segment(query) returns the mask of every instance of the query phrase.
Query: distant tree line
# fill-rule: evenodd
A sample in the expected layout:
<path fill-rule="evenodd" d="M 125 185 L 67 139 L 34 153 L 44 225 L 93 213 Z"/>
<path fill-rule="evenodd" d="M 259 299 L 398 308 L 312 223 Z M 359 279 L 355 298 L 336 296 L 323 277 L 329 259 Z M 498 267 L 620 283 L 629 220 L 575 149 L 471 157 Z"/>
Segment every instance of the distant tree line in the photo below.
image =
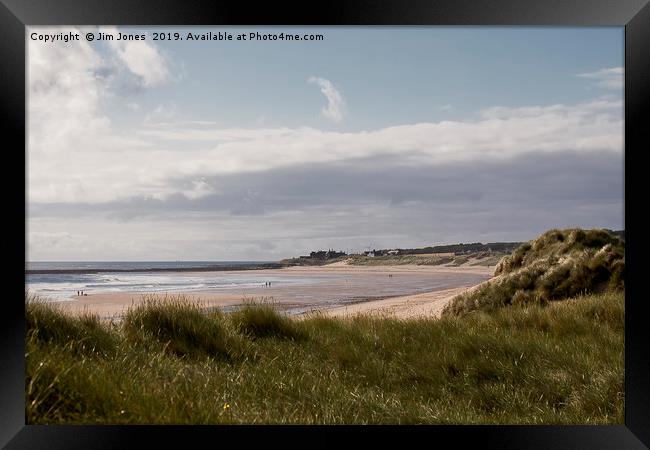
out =
<path fill-rule="evenodd" d="M 479 242 L 473 243 L 462 243 L 446 245 L 430 246 L 421 248 L 399 249 L 382 249 L 363 252 L 367 255 L 381 256 L 394 255 L 413 255 L 435 253 L 452 253 L 455 255 L 463 255 L 481 252 L 510 253 L 519 247 L 524 242 L 496 242 L 483 244 Z M 300 259 L 327 260 L 347 256 L 345 251 L 326 250 L 312 251 L 309 256 L 300 256 Z M 620 230 L 616 231 L 610 230 L 605 230 L 625 241 L 625 230 Z"/>
<path fill-rule="evenodd" d="M 417 254 L 440 253 L 466 254 L 480 252 L 500 252 L 498 253 L 510 252 L 517 248 L 522 242 L 507 242 L 489 243 L 485 244 L 477 242 L 478 243 L 462 243 L 456 244 L 435 246 L 413 249 L 398 249 L 398 254 L 402 255 Z"/>
<path fill-rule="evenodd" d="M 332 259 L 340 257 L 347 256 L 347 253 L 340 251 L 335 251 L 330 249 L 326 251 L 322 250 L 316 251 L 312 251 L 309 256 L 302 256 L 299 258 L 324 259 Z"/>

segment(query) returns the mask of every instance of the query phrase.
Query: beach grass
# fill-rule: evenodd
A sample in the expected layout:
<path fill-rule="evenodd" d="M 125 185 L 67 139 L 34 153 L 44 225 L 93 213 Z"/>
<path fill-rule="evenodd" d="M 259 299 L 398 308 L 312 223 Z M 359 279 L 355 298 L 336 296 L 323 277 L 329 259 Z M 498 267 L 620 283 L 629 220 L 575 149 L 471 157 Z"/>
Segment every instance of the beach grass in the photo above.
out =
<path fill-rule="evenodd" d="M 250 305 L 230 315 L 207 310 L 180 297 L 163 302 L 147 302 L 130 310 L 120 322 L 101 321 L 90 316 L 72 317 L 52 306 L 35 300 L 26 302 L 26 420 L 28 424 L 164 424 L 273 423 L 322 424 L 347 423 L 397 424 L 416 423 L 441 424 L 623 424 L 624 394 L 624 293 L 610 292 L 573 298 L 545 305 L 512 305 L 491 312 L 475 311 L 462 317 L 402 320 L 376 317 L 331 318 L 319 314 L 300 321 L 286 317 L 267 305 Z"/>
<path fill-rule="evenodd" d="M 603 229 L 567 229 L 563 230 L 553 229 L 544 233 L 534 240 L 523 244 L 510 255 L 504 257 L 495 268 L 495 277 L 480 285 L 476 289 L 467 291 L 454 298 L 445 308 L 443 315 L 464 315 L 477 310 L 487 311 L 496 310 L 511 304 L 536 304 L 541 305 L 581 294 L 624 289 L 625 265 L 625 244 L 620 238 Z"/>

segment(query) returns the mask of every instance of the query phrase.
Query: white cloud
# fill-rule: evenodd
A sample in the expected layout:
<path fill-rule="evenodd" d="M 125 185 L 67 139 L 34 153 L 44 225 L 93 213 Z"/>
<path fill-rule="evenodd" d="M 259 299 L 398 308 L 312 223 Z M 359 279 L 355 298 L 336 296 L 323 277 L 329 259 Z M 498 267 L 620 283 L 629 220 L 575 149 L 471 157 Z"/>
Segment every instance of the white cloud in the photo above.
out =
<path fill-rule="evenodd" d="M 121 62 L 133 73 L 141 78 L 145 87 L 157 86 L 165 83 L 169 78 L 170 74 L 165 60 L 157 48 L 144 41 L 140 40 L 129 41 L 125 40 L 114 40 L 107 41 L 109 46 L 115 53 Z M 117 36 L 118 29 L 114 27 L 101 27 L 99 31 Z"/>
<path fill-rule="evenodd" d="M 197 198 L 210 194 L 210 188 L 201 182 L 189 189 L 179 188 L 175 180 L 243 173 L 251 173 L 296 165 L 335 162 L 364 158 L 397 157 L 402 164 L 435 166 L 453 162 L 469 161 L 479 164 L 483 161 L 510 158 L 536 152 L 623 152 L 622 101 L 600 100 L 582 104 L 519 108 L 494 107 L 483 111 L 476 121 L 449 121 L 409 124 L 362 132 L 328 132 L 312 128 L 279 128 L 227 129 L 184 122 L 169 123 L 164 127 L 146 127 L 126 135 L 111 134 L 100 128 L 98 136 L 84 135 L 82 140 L 71 134 L 66 139 L 77 144 L 65 146 L 65 138 L 55 148 L 41 142 L 46 149 L 30 151 L 29 199 L 33 202 L 104 202 L 141 195 L 162 199 L 178 192 L 190 198 Z M 46 153 L 49 157 L 38 160 L 31 155 Z"/>
<path fill-rule="evenodd" d="M 321 111 L 324 117 L 335 122 L 340 122 L 343 118 L 345 106 L 345 103 L 341 94 L 329 80 L 322 78 L 313 76 L 306 80 L 310 83 L 318 84 L 322 93 L 326 98 L 328 103 Z"/>
<path fill-rule="evenodd" d="M 154 125 L 160 123 L 167 123 L 177 115 L 177 108 L 175 104 L 171 103 L 167 104 L 160 104 L 149 113 L 145 115 L 144 120 L 145 124 Z"/>
<path fill-rule="evenodd" d="M 204 129 L 181 127 L 143 130 L 142 135 L 172 145 L 184 146 L 189 142 L 204 143 L 203 150 L 183 152 L 187 157 L 175 167 L 186 176 L 200 168 L 207 173 L 218 174 L 259 171 L 297 164 L 340 161 L 357 158 L 369 158 L 382 155 L 396 155 L 405 163 L 443 164 L 448 162 L 512 157 L 531 152 L 574 151 L 578 152 L 603 151 L 622 152 L 622 102 L 600 100 L 576 105 L 556 105 L 545 107 L 513 108 L 498 107 L 484 110 L 477 121 L 449 121 L 403 125 L 370 131 L 344 133 L 323 131 L 312 128 Z"/>
<path fill-rule="evenodd" d="M 196 199 L 201 198 L 216 192 L 214 188 L 207 183 L 204 179 L 192 181 L 192 185 L 190 189 L 184 190 L 180 192 L 190 199 Z"/>
<path fill-rule="evenodd" d="M 205 180 L 220 175 L 257 172 L 295 165 L 340 162 L 353 159 L 395 156 L 403 164 L 433 166 L 462 161 L 480 162 L 498 158 L 510 158 L 535 152 L 614 152 L 623 154 L 623 102 L 604 99 L 569 105 L 564 104 L 518 108 L 495 107 L 481 111 L 476 120 L 416 123 L 358 132 L 329 132 L 306 127 L 221 128 L 213 122 L 180 120 L 172 105 L 165 105 L 156 112 L 156 120 L 167 119 L 163 126 L 159 123 L 116 130 L 102 111 L 102 100 L 111 94 L 111 83 L 102 73 L 108 63 L 93 48 L 83 41 L 71 46 L 48 46 L 29 41 L 28 146 L 28 198 L 30 203 L 99 203 L 140 196 L 162 199 L 177 193 L 189 198 L 200 198 L 210 194 L 212 188 Z M 337 110 L 343 102 L 340 96 L 330 95 L 328 110 Z M 193 185 L 183 184 L 177 180 L 196 180 Z"/>
<path fill-rule="evenodd" d="M 623 155 L 623 102 L 604 98 L 582 103 L 512 108 L 494 107 L 480 111 L 475 120 L 414 123 L 360 132 L 330 132 L 308 127 L 272 127 L 260 121 L 255 128 L 223 128 L 216 122 L 189 120 L 169 102 L 151 110 L 139 105 L 143 122 L 116 130 L 104 112 L 104 101 L 114 95 L 113 71 L 126 68 L 142 81 L 142 87 L 155 86 L 169 78 L 168 68 L 157 50 L 144 51 L 140 48 L 109 47 L 119 58 L 101 54 L 85 41 L 60 46 L 28 41 L 28 117 L 27 188 L 29 207 L 50 204 L 49 208 L 64 212 L 63 203 L 103 203 L 138 197 L 165 199 L 177 194 L 193 200 L 204 199 L 224 188 L 217 181 L 221 175 L 244 174 L 322 163 L 342 163 L 365 158 L 373 162 L 373 170 L 399 165 L 432 168 L 463 161 L 480 172 L 484 162 L 542 154 Z M 223 213 L 210 217 L 209 227 L 194 209 L 167 220 L 148 219 L 121 223 L 98 214 L 30 217 L 28 241 L 31 259 L 94 258 L 120 259 L 154 257 L 161 259 L 179 259 L 177 248 L 187 249 L 196 258 L 267 256 L 268 249 L 251 254 L 249 236 L 277 243 L 278 256 L 290 256 L 299 248 L 338 246 L 338 237 L 331 235 L 333 217 L 343 208 L 338 206 L 333 210 L 323 209 L 318 217 L 292 210 L 264 215 L 256 221 Z M 435 235 L 435 230 L 409 229 L 413 223 L 439 223 L 444 217 L 413 219 L 413 214 L 425 209 L 401 205 L 404 214 L 395 214 L 395 206 L 372 203 L 360 208 L 354 204 L 338 225 L 348 226 L 347 236 L 382 236 L 386 221 L 397 220 L 389 233 L 421 233 L 423 240 Z M 345 103 L 341 95 L 328 80 L 312 77 L 308 82 L 317 84 L 328 100 L 322 114 L 330 120 L 343 120 Z M 621 67 L 579 75 L 606 87 L 614 87 L 613 79 L 623 80 Z M 138 52 L 156 62 L 145 68 L 130 59 Z M 265 191 L 250 190 L 241 202 L 256 203 Z M 394 235 L 386 235 L 386 246 L 397 245 Z M 448 228 L 457 229 L 459 221 L 455 220 Z M 139 110 L 137 105 L 125 103 L 125 107 Z M 330 236 L 319 241 L 314 236 Z"/>
<path fill-rule="evenodd" d="M 28 134 L 27 169 L 28 188 L 33 190 L 28 198 L 47 202 L 66 201 L 83 201 L 90 198 L 107 200 L 114 197 L 114 189 L 120 190 L 132 185 L 124 177 L 132 177 L 146 184 L 150 183 L 143 167 L 132 166 L 130 154 L 148 146 L 150 142 L 132 134 L 115 130 L 102 110 L 103 102 L 112 95 L 111 89 L 112 83 L 111 72 L 115 67 L 84 40 L 65 45 L 48 45 L 38 41 L 28 40 Z M 80 29 L 67 26 L 56 31 L 79 33 Z M 40 29 L 30 27 L 34 32 Z"/>
<path fill-rule="evenodd" d="M 88 43 L 80 41 L 73 47 L 58 45 L 48 45 L 30 40 L 28 49 L 29 127 L 29 138 L 30 146 L 37 156 L 45 156 L 54 148 L 63 144 L 69 145 L 73 135 L 83 139 L 84 130 L 90 136 L 107 127 L 108 122 L 99 112 L 99 101 L 105 92 L 99 73 L 107 65 Z M 74 28 L 62 28 L 62 32 L 80 32 Z M 78 126 L 83 123 L 83 127 Z"/>
<path fill-rule="evenodd" d="M 595 80 L 596 86 L 607 89 L 622 89 L 624 85 L 624 71 L 623 67 L 615 67 L 611 68 L 603 68 L 593 72 L 578 74 L 575 76 Z"/>

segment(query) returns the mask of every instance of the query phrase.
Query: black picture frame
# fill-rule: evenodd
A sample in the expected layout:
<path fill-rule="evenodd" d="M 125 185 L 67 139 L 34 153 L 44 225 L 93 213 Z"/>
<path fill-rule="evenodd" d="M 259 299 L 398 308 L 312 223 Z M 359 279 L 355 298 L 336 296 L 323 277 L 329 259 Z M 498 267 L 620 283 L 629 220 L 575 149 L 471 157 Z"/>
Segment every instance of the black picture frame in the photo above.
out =
<path fill-rule="evenodd" d="M 413 0 L 409 1 L 363 0 L 295 4 L 267 2 L 256 5 L 233 1 L 115 0 L 110 2 L 98 0 L 0 0 L 0 121 L 5 142 L 12 142 L 4 150 L 5 225 L 11 225 L 3 240 L 7 274 L 11 283 L 7 286 L 0 316 L 0 444 L 12 449 L 61 448 L 123 448 L 133 446 L 187 448 L 190 442 L 205 442 L 212 446 L 225 445 L 224 438 L 247 444 L 252 439 L 272 439 L 282 433 L 282 445 L 290 445 L 296 432 L 320 444 L 334 443 L 344 431 L 384 442 L 388 439 L 420 439 L 433 445 L 450 439 L 454 446 L 477 445 L 500 448 L 638 449 L 650 446 L 650 375 L 649 328 L 645 323 L 645 298 L 642 291 L 644 259 L 648 249 L 647 221 L 644 217 L 644 169 L 641 158 L 650 147 L 650 7 L 647 0 L 553 0 L 544 2 L 533 0 Z M 253 434 L 250 427 L 199 426 L 47 426 L 25 425 L 24 306 L 17 300 L 24 295 L 24 272 L 17 262 L 25 257 L 25 243 L 19 236 L 26 231 L 26 222 L 20 220 L 26 210 L 26 152 L 25 27 L 32 25 L 102 25 L 457 25 L 528 26 L 625 26 L 625 191 L 631 206 L 625 209 L 626 258 L 625 381 L 625 426 L 480 426 L 370 427 L 255 427 Z"/>

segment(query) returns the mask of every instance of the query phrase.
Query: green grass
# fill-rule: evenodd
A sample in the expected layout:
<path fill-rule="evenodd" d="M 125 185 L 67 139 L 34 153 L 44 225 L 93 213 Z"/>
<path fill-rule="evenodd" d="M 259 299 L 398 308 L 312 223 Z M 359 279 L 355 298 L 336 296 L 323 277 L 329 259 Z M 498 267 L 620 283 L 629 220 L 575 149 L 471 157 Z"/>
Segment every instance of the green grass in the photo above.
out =
<path fill-rule="evenodd" d="M 305 338 L 305 334 L 295 321 L 285 316 L 278 314 L 276 310 L 270 304 L 257 304 L 250 302 L 231 315 L 230 321 L 238 331 L 251 338 L 263 338 L 268 337 L 293 340 L 300 340 Z"/>
<path fill-rule="evenodd" d="M 405 321 L 385 318 L 332 319 L 320 316 L 296 321 L 274 312 L 271 307 L 250 305 L 233 314 L 201 313 L 199 304 L 186 304 L 183 298 L 148 303 L 129 312 L 120 324 L 104 323 L 90 317 L 69 318 L 51 306 L 31 301 L 26 303 L 26 419 L 29 424 L 72 423 L 120 424 L 125 423 L 302 423 L 412 423 L 623 424 L 624 301 L 622 293 L 604 293 L 540 306 L 506 307 L 489 313 L 476 311 L 465 316 Z"/>
<path fill-rule="evenodd" d="M 239 352 L 241 339 L 222 325 L 223 321 L 219 312 L 213 312 L 211 316 L 204 314 L 200 304 L 196 302 L 189 302 L 179 297 L 165 297 L 161 299 L 151 296 L 135 307 L 130 309 L 125 316 L 122 329 L 127 340 L 135 345 L 146 342 L 164 344 L 165 350 L 177 355 L 193 357 L 208 356 L 218 358 L 229 359 Z"/>

